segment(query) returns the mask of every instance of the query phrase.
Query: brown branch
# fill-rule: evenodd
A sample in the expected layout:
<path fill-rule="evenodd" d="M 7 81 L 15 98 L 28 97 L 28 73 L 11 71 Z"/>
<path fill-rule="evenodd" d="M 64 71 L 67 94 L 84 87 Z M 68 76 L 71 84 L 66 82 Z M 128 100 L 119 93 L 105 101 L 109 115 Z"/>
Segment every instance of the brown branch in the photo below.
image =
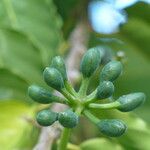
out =
<path fill-rule="evenodd" d="M 71 45 L 70 51 L 66 60 L 66 64 L 68 73 L 69 80 L 73 83 L 71 84 L 75 84 L 79 77 L 79 63 L 82 56 L 86 49 L 86 45 L 88 40 L 88 36 L 87 34 L 86 27 L 83 23 L 79 23 L 73 31 L 70 37 L 70 47 Z M 38 142 L 35 146 L 34 149 L 35 150 L 50 150 L 55 139 L 59 137 L 61 127 L 58 123 L 57 121 L 55 124 L 49 127 L 42 127 Z M 65 105 L 59 104 L 54 104 L 51 109 L 56 112 L 64 110 L 66 107 Z"/>

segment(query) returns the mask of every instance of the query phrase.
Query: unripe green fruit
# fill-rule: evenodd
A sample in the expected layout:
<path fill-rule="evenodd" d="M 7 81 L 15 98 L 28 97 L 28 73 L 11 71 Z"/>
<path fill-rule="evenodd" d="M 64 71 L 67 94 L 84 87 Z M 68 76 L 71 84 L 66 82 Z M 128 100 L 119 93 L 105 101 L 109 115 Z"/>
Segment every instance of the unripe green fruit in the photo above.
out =
<path fill-rule="evenodd" d="M 55 97 L 47 90 L 39 86 L 33 85 L 31 85 L 28 89 L 28 95 L 35 101 L 39 103 L 46 104 L 50 103 L 54 101 L 55 101 Z"/>
<path fill-rule="evenodd" d="M 109 46 L 103 45 L 95 47 L 100 51 L 101 60 L 101 64 L 105 65 L 106 64 L 110 61 L 111 61 L 113 57 L 113 51 L 112 50 Z"/>
<path fill-rule="evenodd" d="M 59 91 L 61 91 L 62 88 L 64 88 L 64 82 L 61 74 L 58 70 L 54 68 L 46 67 L 46 68 L 43 73 L 44 79 L 47 84 L 53 88 Z"/>
<path fill-rule="evenodd" d="M 56 68 L 61 74 L 64 80 L 67 80 L 67 76 L 65 63 L 62 57 L 58 56 L 54 57 L 52 60 L 51 67 Z"/>
<path fill-rule="evenodd" d="M 143 93 L 138 92 L 140 93 L 134 93 L 126 95 L 120 97 L 117 101 L 121 103 L 121 105 L 118 109 L 123 112 L 126 112 L 131 111 L 139 106 L 144 103 L 145 99 L 145 94 Z"/>
<path fill-rule="evenodd" d="M 61 125 L 67 128 L 73 128 L 78 124 L 78 120 L 79 120 L 77 115 L 73 112 L 70 110 L 66 110 L 68 111 L 62 112 L 60 113 L 58 117 L 58 120 Z"/>
<path fill-rule="evenodd" d="M 122 71 L 122 64 L 118 61 L 110 61 L 109 63 L 105 65 L 101 72 L 100 76 L 100 80 L 103 81 L 112 81 L 112 82 L 118 78 Z"/>
<path fill-rule="evenodd" d="M 97 125 L 100 131 L 104 134 L 111 137 L 118 137 L 125 133 L 125 132 L 127 128 L 123 121 L 116 119 L 103 119 L 105 120 L 101 120 Z"/>
<path fill-rule="evenodd" d="M 113 92 L 114 94 L 114 86 L 112 82 L 108 81 L 105 81 L 101 82 L 97 89 L 97 98 L 104 99 L 109 97 L 112 96 Z"/>
<path fill-rule="evenodd" d="M 47 109 L 45 110 L 43 110 L 37 113 L 36 119 L 38 123 L 42 126 L 49 126 L 53 124 L 57 119 L 58 118 L 58 114 Z"/>
<path fill-rule="evenodd" d="M 95 71 L 99 65 L 101 60 L 100 56 L 100 52 L 95 48 L 92 48 L 88 50 L 84 55 L 81 61 L 80 69 L 84 77 L 90 77 Z"/>

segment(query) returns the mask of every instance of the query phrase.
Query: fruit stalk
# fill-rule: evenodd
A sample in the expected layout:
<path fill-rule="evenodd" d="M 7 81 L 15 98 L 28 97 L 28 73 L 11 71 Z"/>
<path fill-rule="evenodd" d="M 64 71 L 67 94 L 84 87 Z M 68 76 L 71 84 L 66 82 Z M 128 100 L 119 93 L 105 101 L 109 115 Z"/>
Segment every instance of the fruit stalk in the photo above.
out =
<path fill-rule="evenodd" d="M 89 108 L 100 109 L 111 109 L 118 108 L 121 104 L 117 101 L 114 102 L 105 104 L 99 104 L 93 103 L 89 104 Z"/>
<path fill-rule="evenodd" d="M 68 141 L 70 136 L 71 130 L 72 129 L 64 128 L 61 135 L 60 142 L 58 146 L 58 150 L 66 150 Z"/>
<path fill-rule="evenodd" d="M 67 128 L 64 128 L 61 135 L 60 140 L 60 142 L 58 146 L 58 150 L 66 150 L 67 148 L 67 144 L 69 140 L 71 132 L 71 129 Z M 77 108 L 75 112 L 79 117 L 82 111 L 82 108 L 78 107 Z"/>
<path fill-rule="evenodd" d="M 89 78 L 83 78 L 80 89 L 78 93 L 81 97 L 82 97 L 86 96 L 86 94 L 89 82 Z"/>

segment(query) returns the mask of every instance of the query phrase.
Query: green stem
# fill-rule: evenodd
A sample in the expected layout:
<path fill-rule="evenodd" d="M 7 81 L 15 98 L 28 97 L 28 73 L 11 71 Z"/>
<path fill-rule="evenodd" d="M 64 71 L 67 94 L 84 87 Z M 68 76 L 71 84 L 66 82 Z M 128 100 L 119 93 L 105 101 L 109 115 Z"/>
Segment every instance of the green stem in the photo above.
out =
<path fill-rule="evenodd" d="M 83 110 L 83 106 L 81 106 L 83 105 L 79 106 L 76 108 L 75 113 L 79 116 L 80 116 Z"/>
<path fill-rule="evenodd" d="M 64 128 L 64 130 L 62 132 L 59 145 L 58 146 L 58 150 L 66 150 L 68 141 L 70 136 L 71 130 L 72 129 Z"/>
<path fill-rule="evenodd" d="M 65 88 L 61 90 L 61 93 L 67 98 L 70 103 L 75 104 L 76 98 L 75 100 L 74 96 L 72 96 Z"/>
<path fill-rule="evenodd" d="M 77 96 L 77 92 L 75 91 L 73 87 L 69 81 L 65 81 L 65 86 L 69 93 L 73 95 L 73 96 Z"/>
<path fill-rule="evenodd" d="M 89 104 L 88 108 L 89 106 L 89 108 L 100 109 L 111 109 L 118 108 L 121 104 L 117 101 L 114 102 L 106 104 L 99 104 L 93 103 Z"/>
<path fill-rule="evenodd" d="M 98 89 L 94 90 L 91 94 L 87 96 L 85 100 L 87 104 L 88 103 L 95 102 L 97 90 Z"/>
<path fill-rule="evenodd" d="M 78 91 L 79 96 L 83 97 L 87 95 L 86 94 L 89 82 L 89 78 L 83 78 L 79 92 Z"/>
<path fill-rule="evenodd" d="M 67 99 L 55 96 L 53 96 L 53 101 L 58 103 L 67 104 L 69 103 Z"/>
<path fill-rule="evenodd" d="M 95 124 L 97 124 L 100 120 L 100 119 L 96 117 L 92 114 L 91 115 L 90 111 L 86 110 L 83 112 L 86 117 L 92 122 Z"/>
<path fill-rule="evenodd" d="M 67 143 L 68 143 L 71 132 L 71 129 L 65 128 L 64 129 L 62 132 L 59 145 L 58 146 L 58 150 L 66 150 L 67 148 Z M 80 115 L 82 111 L 82 107 L 78 107 L 75 112 L 76 114 L 80 116 Z"/>

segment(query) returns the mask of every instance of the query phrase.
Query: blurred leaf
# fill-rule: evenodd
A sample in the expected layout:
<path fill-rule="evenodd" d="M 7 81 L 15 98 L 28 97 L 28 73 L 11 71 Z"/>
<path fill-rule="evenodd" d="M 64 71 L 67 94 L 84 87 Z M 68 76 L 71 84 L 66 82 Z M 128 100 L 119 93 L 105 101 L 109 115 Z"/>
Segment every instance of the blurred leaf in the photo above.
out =
<path fill-rule="evenodd" d="M 142 54 L 146 54 L 144 55 L 149 58 L 150 54 L 149 47 L 150 49 L 149 41 L 150 43 L 150 24 L 147 24 L 149 23 L 143 21 L 142 19 L 130 18 L 127 24 L 125 24 L 121 30 L 121 34 L 133 44 L 137 46 L 137 50 L 142 50 L 140 51 L 144 53 Z M 139 30 L 140 29 L 142 30 Z"/>
<path fill-rule="evenodd" d="M 130 150 L 138 150 L 136 149 L 143 150 L 149 150 L 150 145 L 149 140 L 150 142 L 150 126 L 140 118 L 135 115 L 134 115 L 130 113 L 124 114 L 125 113 L 114 112 L 115 115 L 116 113 L 116 117 L 125 120 L 123 121 L 127 124 L 128 128 L 127 132 L 121 137 L 117 139 L 120 144 L 123 145 L 124 148 Z"/>
<path fill-rule="evenodd" d="M 25 150 L 23 149 L 27 150 L 25 149 L 30 150 L 32 150 L 35 145 L 37 142 L 39 135 L 40 131 L 39 133 L 40 129 L 38 129 L 38 128 L 34 126 L 31 126 L 25 129 L 24 130 L 22 135 L 15 146 L 13 147 L 15 147 L 14 150 L 16 150 L 16 146 L 18 149 L 19 150 Z M 31 139 L 32 137 L 32 141 Z"/>
<path fill-rule="evenodd" d="M 150 123 L 150 119 L 148 114 L 150 103 L 149 98 L 150 100 L 150 91 L 149 93 L 150 86 L 148 80 L 149 82 L 150 70 L 150 43 L 150 21 L 149 17 L 150 11 L 150 5 L 143 3 L 137 3 L 137 4 L 133 6 L 128 8 L 127 10 L 129 17 L 129 21 L 122 27 L 118 37 L 119 38 L 125 42 L 126 47 L 122 48 L 126 54 L 127 58 L 127 64 L 125 64 L 124 74 L 123 75 L 118 81 L 116 85 L 117 95 L 125 94 L 130 92 L 141 91 L 145 93 L 147 97 L 147 99 L 144 105 L 138 109 L 137 108 L 138 115 L 142 116 L 145 119 Z"/>
<path fill-rule="evenodd" d="M 69 16 L 72 12 L 73 14 L 73 12 L 75 8 L 76 5 L 77 7 L 77 4 L 81 1 L 77 0 L 67 0 L 65 1 L 61 0 L 57 1 L 59 0 L 53 0 L 56 5 L 58 9 L 58 11 L 64 20 L 68 19 Z"/>
<path fill-rule="evenodd" d="M 15 31 L 10 30 L 0 29 L 0 66 L 1 68 L 5 68 L 9 70 L 13 73 L 24 79 L 27 83 L 37 82 L 41 83 L 42 81 L 41 77 L 42 71 L 42 64 L 39 53 L 28 39 L 27 37 L 22 34 Z"/>
<path fill-rule="evenodd" d="M 78 21 L 83 20 L 86 14 L 87 5 L 88 1 L 86 0 L 64 0 L 66 1 L 62 0 L 53 0 L 57 8 L 58 13 L 60 14 L 63 20 L 63 26 L 62 28 L 64 37 L 67 39 L 69 35 L 75 26 Z"/>
<path fill-rule="evenodd" d="M 132 17 L 142 19 L 142 20 L 148 22 L 146 23 L 150 23 L 149 15 L 150 11 L 150 5 L 146 4 L 148 3 L 139 2 L 134 5 L 131 6 L 133 7 L 127 7 L 126 10 L 128 14 L 129 18 Z"/>
<path fill-rule="evenodd" d="M 0 69 L 1 77 L 0 81 L 2 82 L 0 85 L 0 98 L 5 99 L 12 98 L 21 99 L 25 99 L 27 88 L 27 86 L 34 83 L 44 85 L 42 76 L 42 72 L 44 68 L 48 63 L 53 55 L 57 53 L 57 49 L 59 46 L 61 38 L 60 33 L 61 24 L 62 24 L 61 20 L 57 14 L 54 6 L 51 0 L 48 1 L 48 2 L 40 0 L 18 0 L 20 1 L 12 0 L 2 0 L 0 3 Z M 7 70 L 5 72 L 2 70 Z"/>
<path fill-rule="evenodd" d="M 42 64 L 42 61 L 40 57 L 40 52 L 36 50 L 36 49 L 27 37 L 23 34 L 13 30 L 5 29 L 0 29 L 0 81 L 1 81 L 0 88 L 0 98 L 5 99 L 11 99 L 13 98 L 18 99 L 22 99 L 22 100 L 26 98 L 27 89 L 28 85 L 35 83 L 37 84 L 44 85 L 44 82 L 42 76 L 42 69 L 44 68 Z"/>
<path fill-rule="evenodd" d="M 62 18 L 64 23 L 63 26 L 64 37 L 67 38 L 67 37 L 69 34 L 69 33 L 72 29 L 76 23 L 75 15 L 75 11 L 78 3 L 79 3 L 79 0 L 58 0 L 60 1 L 56 0 L 53 0 L 57 8 L 58 13 L 60 14 Z M 74 17 L 69 17 L 72 16 Z"/>
<path fill-rule="evenodd" d="M 94 138 L 96 139 L 91 139 L 84 142 L 80 145 L 81 149 L 82 150 L 101 150 L 99 149 L 105 150 L 103 149 L 108 150 L 112 150 L 113 147 L 113 150 L 123 150 L 123 148 L 117 143 L 115 143 L 115 142 L 108 139 L 102 138 Z"/>
<path fill-rule="evenodd" d="M 28 139 L 28 141 L 26 144 L 26 149 L 30 149 L 28 148 L 29 140 L 30 142 L 33 136 L 34 135 L 30 135 L 31 129 L 32 131 L 32 127 L 24 118 L 25 116 L 32 117 L 33 115 L 33 108 L 30 106 L 26 105 L 23 103 L 18 102 L 14 100 L 15 101 L 5 101 L 0 103 L 0 118 L 1 122 L 0 127 L 0 148 L 4 150 L 12 150 L 19 149 L 19 146 L 22 144 L 19 142 L 24 142 L 25 139 Z"/>
<path fill-rule="evenodd" d="M 124 148 L 128 150 L 149 150 L 150 146 L 150 142 L 149 144 L 150 138 L 150 134 L 149 129 L 144 131 L 137 130 L 131 129 L 133 130 L 129 129 L 128 130 L 128 134 L 124 135 L 125 136 L 119 139 L 118 140 L 121 145 L 123 145 Z"/>
<path fill-rule="evenodd" d="M 60 32 L 60 28 L 62 23 L 60 18 L 57 16 L 55 8 L 51 0 L 49 0 L 48 6 L 46 2 L 47 1 L 39 0 L 3 0 L 1 1 L 0 2 L 0 27 L 3 28 L 10 28 L 22 32 L 27 35 L 27 36 L 41 52 L 42 56 L 42 59 L 45 65 L 48 64 L 48 61 L 50 58 L 56 51 L 59 45 L 61 38 Z"/>
<path fill-rule="evenodd" d="M 15 98 L 19 100 L 20 99 L 25 99 L 26 94 L 25 94 L 27 91 L 27 86 L 28 86 L 27 82 L 23 80 L 23 79 L 16 75 L 5 69 L 0 69 L 0 100 Z"/>
<path fill-rule="evenodd" d="M 136 112 L 145 119 L 150 122 L 150 120 L 149 116 L 147 112 L 149 109 L 150 102 L 149 100 L 150 96 L 149 89 L 150 88 L 149 83 L 150 69 L 149 64 L 150 66 L 150 62 L 145 55 L 143 55 L 139 48 L 137 46 L 126 40 L 126 44 L 127 42 L 128 44 L 125 51 L 124 51 L 127 57 L 127 62 L 124 66 L 124 71 L 122 75 L 117 81 L 115 85 L 116 89 L 116 93 L 117 97 L 121 96 L 121 95 L 130 93 L 135 92 L 140 92 L 140 91 L 145 93 L 147 98 L 146 99 L 146 103 L 145 101 L 144 105 L 137 109 L 136 108 Z"/>

